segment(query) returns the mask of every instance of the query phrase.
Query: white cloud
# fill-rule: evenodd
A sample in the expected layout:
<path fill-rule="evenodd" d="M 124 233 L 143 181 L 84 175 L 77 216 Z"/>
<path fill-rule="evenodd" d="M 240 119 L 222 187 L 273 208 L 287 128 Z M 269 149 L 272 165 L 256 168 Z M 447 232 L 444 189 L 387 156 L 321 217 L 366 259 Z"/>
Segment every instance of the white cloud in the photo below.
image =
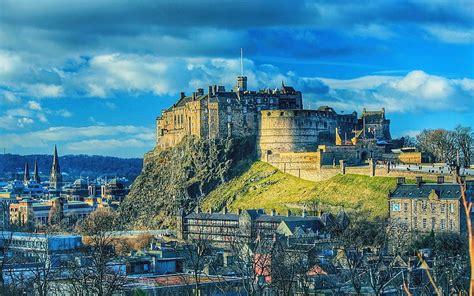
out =
<path fill-rule="evenodd" d="M 35 101 L 28 101 L 28 108 L 32 110 L 34 110 L 41 111 L 42 109 L 41 105 L 39 105 L 41 104 Z"/>
<path fill-rule="evenodd" d="M 114 139 L 120 140 L 118 139 L 136 138 L 140 140 L 149 140 L 152 136 L 154 139 L 154 130 L 146 127 L 125 125 L 126 126 L 100 126 L 96 125 L 94 126 L 74 127 L 66 126 L 52 127 L 45 129 L 36 131 L 5 134 L 0 138 L 0 145 L 7 147 L 12 147 L 16 146 L 23 147 L 33 147 L 36 145 L 44 145 L 47 143 L 76 141 L 80 140 L 85 141 L 99 140 Z M 26 123 L 31 122 L 28 120 L 22 120 Z"/>
<path fill-rule="evenodd" d="M 28 85 L 26 87 L 29 95 L 30 95 L 37 98 L 50 97 L 55 98 L 53 97 L 58 97 L 62 96 L 64 92 L 63 87 L 59 85 L 50 84 L 36 83 L 38 84 L 34 84 Z"/>
<path fill-rule="evenodd" d="M 379 108 L 384 107 L 390 112 L 415 112 L 419 110 L 430 111 L 466 111 L 474 109 L 474 95 L 473 80 L 465 78 L 463 79 L 451 79 L 435 75 L 431 75 L 419 70 L 408 72 L 407 76 L 367 76 L 349 80 L 341 80 L 320 78 L 322 81 L 329 86 L 330 91 L 318 101 L 346 111 L 359 110 L 364 107 L 371 108 Z"/>
<path fill-rule="evenodd" d="M 470 28 L 471 29 L 463 28 L 452 28 L 444 26 L 436 25 L 430 26 L 425 26 L 425 30 L 433 36 L 441 41 L 448 43 L 470 44 L 474 42 L 474 29 Z"/>

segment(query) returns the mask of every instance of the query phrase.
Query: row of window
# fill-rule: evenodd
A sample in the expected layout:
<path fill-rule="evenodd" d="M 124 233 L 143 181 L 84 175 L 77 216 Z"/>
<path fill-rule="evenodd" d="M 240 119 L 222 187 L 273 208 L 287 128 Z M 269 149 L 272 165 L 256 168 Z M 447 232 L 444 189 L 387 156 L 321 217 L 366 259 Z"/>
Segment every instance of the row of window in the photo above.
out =
<path fill-rule="evenodd" d="M 421 201 L 421 210 L 422 212 L 426 212 L 428 208 L 428 204 L 430 209 L 432 213 L 436 212 L 437 209 L 439 205 L 439 208 L 441 213 L 445 213 L 446 211 L 447 206 L 445 203 L 432 202 L 428 203 L 427 201 Z M 392 211 L 399 212 L 402 210 L 400 204 L 395 202 L 392 202 Z M 455 211 L 455 206 L 453 203 L 449 203 L 451 204 L 448 204 L 448 208 L 450 213 L 454 213 Z M 403 203 L 403 211 L 408 213 L 409 209 L 409 204 L 410 203 L 407 202 Z M 420 202 L 416 201 L 413 204 L 413 212 L 418 212 L 418 203 Z"/>
<path fill-rule="evenodd" d="M 448 230 L 453 231 L 454 229 L 454 223 L 453 219 L 449 219 L 449 223 L 450 224 L 446 225 L 446 219 L 441 218 L 439 222 L 439 229 L 444 230 Z M 430 229 L 432 230 L 436 229 L 437 221 L 435 217 L 432 217 L 431 220 Z M 423 230 L 426 230 L 428 227 L 428 219 L 426 218 L 422 218 L 422 222 L 421 225 Z M 414 216 L 413 221 L 413 225 L 414 229 L 418 229 L 418 218 Z M 405 219 L 408 220 L 408 218 Z"/>

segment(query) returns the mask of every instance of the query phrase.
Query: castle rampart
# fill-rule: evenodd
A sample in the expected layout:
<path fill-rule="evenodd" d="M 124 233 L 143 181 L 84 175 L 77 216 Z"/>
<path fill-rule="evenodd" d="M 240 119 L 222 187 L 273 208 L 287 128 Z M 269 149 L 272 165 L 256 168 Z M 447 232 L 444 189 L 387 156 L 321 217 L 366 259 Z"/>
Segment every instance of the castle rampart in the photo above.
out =
<path fill-rule="evenodd" d="M 257 139 L 258 151 L 261 156 L 268 154 L 278 154 L 284 152 L 306 152 L 315 151 L 317 144 L 333 142 L 335 137 L 334 132 L 337 125 L 337 114 L 333 112 L 314 110 L 273 110 L 269 111 L 260 111 L 260 127 Z"/>

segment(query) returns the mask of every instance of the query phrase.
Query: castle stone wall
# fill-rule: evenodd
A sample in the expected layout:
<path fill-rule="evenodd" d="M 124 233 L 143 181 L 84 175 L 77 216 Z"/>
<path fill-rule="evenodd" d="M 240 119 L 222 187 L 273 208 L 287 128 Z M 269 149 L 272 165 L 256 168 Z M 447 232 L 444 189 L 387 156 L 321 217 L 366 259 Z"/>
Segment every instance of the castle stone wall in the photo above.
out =
<path fill-rule="evenodd" d="M 257 149 L 260 155 L 273 154 L 278 154 L 286 152 L 308 152 L 315 151 L 318 144 L 334 142 L 335 136 L 334 132 L 337 125 L 337 117 L 332 113 L 315 110 L 268 110 L 260 112 L 260 127 L 257 138 L 258 145 Z"/>

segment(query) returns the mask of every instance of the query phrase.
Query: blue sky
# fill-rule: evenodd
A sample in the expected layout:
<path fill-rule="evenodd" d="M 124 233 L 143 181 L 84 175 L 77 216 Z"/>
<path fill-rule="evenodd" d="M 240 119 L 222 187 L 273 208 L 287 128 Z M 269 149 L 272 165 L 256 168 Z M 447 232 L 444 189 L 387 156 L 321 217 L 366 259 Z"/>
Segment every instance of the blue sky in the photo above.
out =
<path fill-rule="evenodd" d="M 305 107 L 332 106 L 341 113 L 386 107 L 393 136 L 414 135 L 425 128 L 452 128 L 457 124 L 473 126 L 474 113 L 474 3 L 467 1 L 221 1 L 218 6 L 212 0 L 150 1 L 21 1 L 0 0 L 0 147 L 11 153 L 51 153 L 54 144 L 58 144 L 60 154 L 95 154 L 125 157 L 140 157 L 153 147 L 155 118 L 174 101 L 180 91 L 190 92 L 214 83 L 232 87 L 239 72 L 239 49 L 244 48 L 244 67 L 251 88 L 278 87 L 282 80 L 303 92 Z"/>

